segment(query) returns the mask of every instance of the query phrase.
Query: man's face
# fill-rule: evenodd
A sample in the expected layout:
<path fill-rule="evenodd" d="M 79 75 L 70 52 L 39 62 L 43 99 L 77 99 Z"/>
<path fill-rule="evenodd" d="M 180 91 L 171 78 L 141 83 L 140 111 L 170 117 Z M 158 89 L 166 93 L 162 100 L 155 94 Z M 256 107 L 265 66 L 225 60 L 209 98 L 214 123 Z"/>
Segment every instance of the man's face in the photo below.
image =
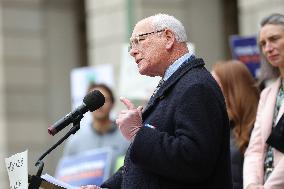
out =
<path fill-rule="evenodd" d="M 278 67 L 284 69 L 284 26 L 280 25 L 268 24 L 261 28 L 259 36 L 259 42 L 261 49 L 262 52 L 270 64 L 276 67 Z"/>
<path fill-rule="evenodd" d="M 164 30 L 156 31 L 151 25 L 145 20 L 138 23 L 135 27 L 131 36 L 130 40 L 131 48 L 129 54 L 134 57 L 139 70 L 139 73 L 143 75 L 154 76 L 163 76 L 165 70 L 164 68 L 163 62 L 165 62 L 167 57 L 167 52 L 165 47 L 166 39 L 163 34 Z"/>

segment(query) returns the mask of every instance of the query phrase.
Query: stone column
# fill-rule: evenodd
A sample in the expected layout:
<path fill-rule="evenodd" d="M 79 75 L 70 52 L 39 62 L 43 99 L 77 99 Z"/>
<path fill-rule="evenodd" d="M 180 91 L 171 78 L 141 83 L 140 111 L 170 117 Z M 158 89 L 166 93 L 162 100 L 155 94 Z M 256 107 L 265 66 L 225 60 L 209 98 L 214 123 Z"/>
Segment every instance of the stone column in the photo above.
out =
<path fill-rule="evenodd" d="M 284 13 L 284 1 L 282 0 L 238 0 L 239 10 L 240 34 L 243 35 L 256 35 L 258 31 L 260 22 L 262 18 L 272 13 Z"/>
<path fill-rule="evenodd" d="M 7 125 L 6 120 L 6 108 L 5 110 L 6 105 L 5 100 L 6 96 L 5 89 L 4 66 L 4 62 L 3 43 L 3 15 L 2 4 L 0 1 L 0 161 L 1 159 L 0 166 L 0 188 L 8 188 L 7 178 L 7 174 L 5 166 L 4 158 L 6 157 L 7 153 L 7 146 L 6 129 Z"/>

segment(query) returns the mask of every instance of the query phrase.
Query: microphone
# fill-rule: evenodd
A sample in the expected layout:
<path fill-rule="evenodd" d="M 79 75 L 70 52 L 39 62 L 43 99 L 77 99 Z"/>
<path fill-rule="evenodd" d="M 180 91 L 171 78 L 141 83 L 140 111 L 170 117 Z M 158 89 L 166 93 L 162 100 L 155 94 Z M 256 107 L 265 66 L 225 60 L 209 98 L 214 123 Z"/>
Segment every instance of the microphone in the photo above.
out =
<path fill-rule="evenodd" d="M 48 128 L 48 132 L 49 134 L 54 136 L 56 134 L 64 128 L 75 121 L 76 118 L 78 118 L 78 116 L 83 116 L 87 111 L 91 111 L 92 112 L 101 107 L 105 102 L 105 98 L 101 92 L 97 90 L 94 90 L 90 92 L 84 97 L 83 102 L 81 105 L 74 110 L 69 113 L 64 117 L 58 120 L 58 121 Z"/>

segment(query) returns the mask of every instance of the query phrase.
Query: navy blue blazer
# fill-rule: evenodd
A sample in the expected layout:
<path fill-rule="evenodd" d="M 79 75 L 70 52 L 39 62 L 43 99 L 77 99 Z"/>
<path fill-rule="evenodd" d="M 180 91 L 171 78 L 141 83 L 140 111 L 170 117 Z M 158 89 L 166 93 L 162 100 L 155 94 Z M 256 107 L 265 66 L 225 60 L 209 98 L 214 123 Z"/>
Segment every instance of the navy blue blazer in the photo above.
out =
<path fill-rule="evenodd" d="M 157 189 L 161 188 L 165 189 L 169 188 L 206 189 L 214 188 L 223 189 L 232 189 L 232 184 L 230 162 L 229 136 L 230 128 L 224 99 L 220 89 L 211 75 L 204 66 L 203 60 L 194 58 L 185 62 L 161 87 L 153 98 L 151 98 L 145 110 L 142 115 L 143 119 L 143 125 L 149 124 L 157 128 L 154 129 L 144 126 L 139 130 L 133 142 L 130 146 L 125 157 L 124 166 L 101 186 L 113 189 Z"/>

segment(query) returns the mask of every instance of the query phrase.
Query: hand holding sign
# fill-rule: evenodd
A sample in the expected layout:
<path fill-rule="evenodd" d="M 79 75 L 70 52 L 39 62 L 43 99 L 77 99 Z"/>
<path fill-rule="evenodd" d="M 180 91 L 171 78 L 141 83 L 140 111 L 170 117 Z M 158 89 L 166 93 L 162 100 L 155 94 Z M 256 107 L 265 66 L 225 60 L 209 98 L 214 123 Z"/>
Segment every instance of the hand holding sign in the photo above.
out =
<path fill-rule="evenodd" d="M 124 137 L 128 140 L 133 140 L 137 132 L 138 132 L 142 125 L 142 111 L 143 107 L 141 106 L 140 106 L 137 108 L 135 108 L 135 107 L 131 101 L 123 97 L 121 97 L 120 100 L 127 108 L 127 110 L 122 110 L 116 120 L 116 124 L 117 124 L 120 130 Z"/>

